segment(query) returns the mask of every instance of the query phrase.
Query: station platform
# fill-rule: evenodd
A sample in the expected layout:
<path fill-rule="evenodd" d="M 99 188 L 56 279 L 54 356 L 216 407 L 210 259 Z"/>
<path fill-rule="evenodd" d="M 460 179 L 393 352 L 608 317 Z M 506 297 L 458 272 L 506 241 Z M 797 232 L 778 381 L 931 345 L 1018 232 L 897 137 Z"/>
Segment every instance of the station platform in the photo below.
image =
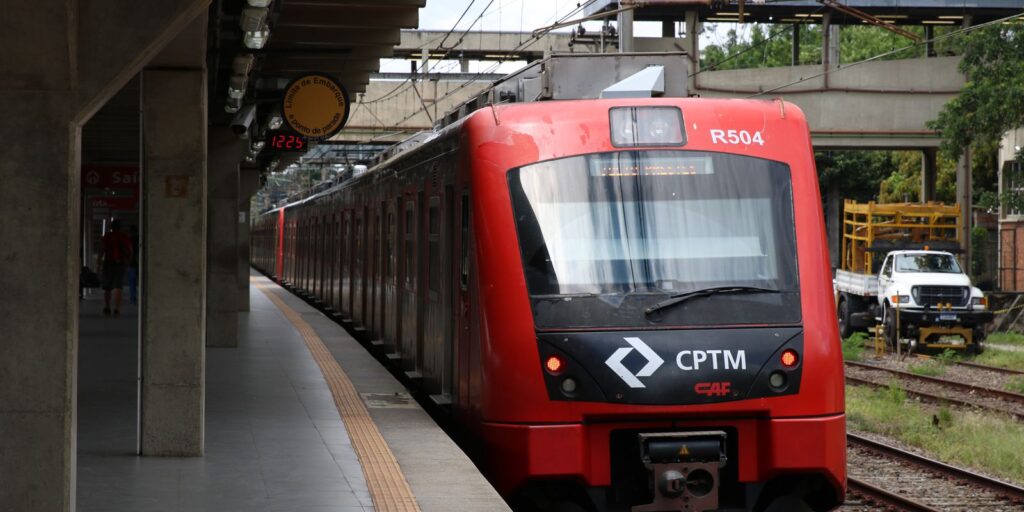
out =
<path fill-rule="evenodd" d="M 263 276 L 252 274 L 251 312 L 239 314 L 239 347 L 206 349 L 205 457 L 177 458 L 137 456 L 136 439 L 138 341 L 136 337 L 137 308 L 126 304 L 118 318 L 103 317 L 102 293 L 94 293 L 81 301 L 79 367 L 77 511 L 94 512 L 171 512 L 204 511 L 222 512 L 479 511 L 509 510 L 505 503 L 465 455 L 376 360 L 339 325 Z"/>

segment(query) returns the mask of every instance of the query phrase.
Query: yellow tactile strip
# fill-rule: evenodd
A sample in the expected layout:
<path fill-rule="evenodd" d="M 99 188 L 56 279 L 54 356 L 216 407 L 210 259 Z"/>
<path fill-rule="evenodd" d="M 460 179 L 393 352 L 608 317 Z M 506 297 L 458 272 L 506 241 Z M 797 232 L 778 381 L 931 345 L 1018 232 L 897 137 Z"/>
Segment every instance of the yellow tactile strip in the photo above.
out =
<path fill-rule="evenodd" d="M 353 447 L 361 463 L 376 512 L 419 512 L 420 509 L 399 465 L 352 383 L 311 326 L 301 316 L 281 299 L 274 290 L 253 278 L 256 285 L 284 314 L 300 333 L 329 386 L 336 406 L 348 432 Z"/>

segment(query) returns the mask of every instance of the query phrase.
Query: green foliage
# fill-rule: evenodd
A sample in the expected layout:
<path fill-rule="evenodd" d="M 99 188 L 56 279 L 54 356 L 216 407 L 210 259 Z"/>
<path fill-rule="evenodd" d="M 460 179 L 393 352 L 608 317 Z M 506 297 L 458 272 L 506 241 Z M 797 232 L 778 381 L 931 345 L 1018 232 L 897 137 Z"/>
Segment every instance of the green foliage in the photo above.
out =
<path fill-rule="evenodd" d="M 859 361 L 863 359 L 865 348 L 864 344 L 867 338 L 867 334 L 859 331 L 854 333 L 842 342 L 842 350 L 845 361 Z"/>
<path fill-rule="evenodd" d="M 908 365 L 907 370 L 911 373 L 917 375 L 934 377 L 942 375 L 945 371 L 945 367 L 937 361 L 932 360 L 918 364 L 912 364 Z"/>
<path fill-rule="evenodd" d="M 999 140 L 1006 131 L 1024 125 L 1024 64 L 1024 39 L 1020 24 L 997 24 L 971 33 L 963 37 L 963 59 L 959 67 L 968 80 L 959 95 L 947 103 L 936 120 L 930 123 L 930 127 L 939 131 L 944 138 L 942 149 L 948 156 L 955 158 L 962 154 L 966 148 L 978 143 L 988 143 Z"/>
<path fill-rule="evenodd" d="M 993 333 L 988 336 L 987 341 L 992 343 L 1003 344 L 1024 345 L 1024 334 L 1013 332 L 1002 332 L 1000 333 Z"/>
<path fill-rule="evenodd" d="M 1004 387 L 1008 390 L 1017 393 L 1024 394 L 1024 377 L 1015 377 L 1017 378 L 1010 379 Z"/>
<path fill-rule="evenodd" d="M 981 469 L 999 476 L 1020 482 L 1024 481 L 1024 445 L 1024 425 L 1007 416 L 971 411 L 951 410 L 947 407 L 938 408 L 911 401 L 896 401 L 896 396 L 887 389 L 875 390 L 850 385 L 846 392 L 846 414 L 848 427 L 852 430 L 866 431 L 891 437 L 909 445 L 922 449 L 932 456 L 953 464 Z"/>
<path fill-rule="evenodd" d="M 903 404 L 906 400 L 906 393 L 903 389 L 901 384 L 896 379 L 892 379 L 882 393 L 882 397 L 892 404 Z"/>
<path fill-rule="evenodd" d="M 1024 352 L 1014 351 L 998 350 L 991 347 L 975 358 L 974 361 L 981 364 L 1019 370 L 1024 370 Z"/>
<path fill-rule="evenodd" d="M 934 360 L 940 364 L 947 366 L 954 364 L 961 359 L 961 354 L 959 351 L 951 349 L 945 349 L 943 352 L 935 356 Z"/>

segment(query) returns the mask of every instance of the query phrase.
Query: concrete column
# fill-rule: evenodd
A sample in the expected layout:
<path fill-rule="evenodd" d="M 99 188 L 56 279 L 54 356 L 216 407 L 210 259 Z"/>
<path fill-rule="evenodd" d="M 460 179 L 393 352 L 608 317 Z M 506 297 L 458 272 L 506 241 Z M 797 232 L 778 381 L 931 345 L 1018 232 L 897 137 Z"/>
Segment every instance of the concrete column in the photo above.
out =
<path fill-rule="evenodd" d="M 209 128 L 208 151 L 207 280 L 206 345 L 212 347 L 236 347 L 238 343 L 237 315 L 238 309 L 238 189 L 239 165 L 248 145 L 247 141 L 239 139 L 228 126 L 214 126 Z"/>
<path fill-rule="evenodd" d="M 0 313 L 0 510 L 52 512 L 74 510 L 76 451 L 75 445 L 78 314 L 79 174 L 80 127 L 72 122 L 73 106 L 74 56 L 68 45 L 68 34 L 75 33 L 77 21 L 62 1 L 45 0 L 31 4 L 5 4 L 0 23 L 0 44 L 10 50 L 0 54 L 0 136 L 5 145 L 0 162 Z"/>
<path fill-rule="evenodd" d="M 699 17 L 699 12 L 695 10 L 690 10 L 685 13 L 685 49 L 691 62 L 691 77 L 689 81 L 688 87 L 690 91 L 698 91 L 698 79 L 700 68 L 700 50 L 699 37 L 701 30 L 701 23 Z"/>
<path fill-rule="evenodd" d="M 794 23 L 792 26 L 792 36 L 791 59 L 791 65 L 796 66 L 800 65 L 800 33 L 801 23 Z"/>
<path fill-rule="evenodd" d="M 634 48 L 633 33 L 634 10 L 625 10 L 618 14 L 618 25 L 619 53 L 625 53 L 632 52 Z"/>
<path fill-rule="evenodd" d="M 934 44 L 932 40 L 934 37 L 934 25 L 924 25 L 924 30 L 925 48 L 924 57 L 926 58 L 935 56 Z"/>
<path fill-rule="evenodd" d="M 936 148 L 927 148 L 922 150 L 921 187 L 920 198 L 921 202 L 935 201 L 936 191 L 937 169 L 937 152 Z"/>
<path fill-rule="evenodd" d="M 972 187 L 971 150 L 967 147 L 957 163 L 956 199 L 961 209 L 961 220 L 962 230 L 960 234 L 960 244 L 963 251 L 962 256 L 962 261 L 966 270 L 970 270 L 972 257 L 971 250 L 972 211 L 973 202 Z"/>
<path fill-rule="evenodd" d="M 250 200 L 260 187 L 259 178 L 260 172 L 258 168 L 248 168 L 240 168 L 238 186 L 239 190 L 238 203 L 238 256 L 237 260 L 238 294 L 238 311 L 250 311 L 249 290 L 250 284 L 249 280 L 250 262 Z"/>
<path fill-rule="evenodd" d="M 823 50 L 822 54 L 823 66 L 826 70 L 837 68 L 840 63 L 840 26 L 832 23 L 832 12 L 826 12 L 823 16 L 822 21 Z"/>
<path fill-rule="evenodd" d="M 141 447 L 144 455 L 171 456 L 201 456 L 203 452 L 205 341 L 206 157 L 206 72 L 202 69 L 144 70 L 142 77 L 143 152 L 142 273 L 145 279 L 141 312 L 142 360 Z"/>
<path fill-rule="evenodd" d="M 675 22 L 670 20 L 662 20 L 661 25 L 661 37 L 666 38 L 676 38 L 675 29 Z"/>
<path fill-rule="evenodd" d="M 842 224 L 842 212 L 843 200 L 838 180 L 828 184 L 826 199 L 827 214 L 826 223 L 831 268 L 839 268 L 841 254 Z"/>

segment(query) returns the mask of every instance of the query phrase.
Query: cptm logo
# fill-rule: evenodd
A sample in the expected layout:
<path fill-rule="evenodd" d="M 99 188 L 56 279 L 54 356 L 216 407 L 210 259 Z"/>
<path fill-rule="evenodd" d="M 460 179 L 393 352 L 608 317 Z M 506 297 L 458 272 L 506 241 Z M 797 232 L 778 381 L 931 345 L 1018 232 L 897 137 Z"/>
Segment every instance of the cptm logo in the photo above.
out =
<path fill-rule="evenodd" d="M 631 388 L 645 388 L 645 385 L 640 381 L 638 377 L 650 377 L 665 361 L 660 357 L 645 343 L 640 338 L 632 337 L 627 337 L 623 339 L 632 347 L 622 347 L 616 350 L 605 362 L 608 367 L 617 375 Z M 631 371 L 622 364 L 623 359 L 627 357 L 635 348 L 647 361 L 644 367 L 634 375 Z"/>

